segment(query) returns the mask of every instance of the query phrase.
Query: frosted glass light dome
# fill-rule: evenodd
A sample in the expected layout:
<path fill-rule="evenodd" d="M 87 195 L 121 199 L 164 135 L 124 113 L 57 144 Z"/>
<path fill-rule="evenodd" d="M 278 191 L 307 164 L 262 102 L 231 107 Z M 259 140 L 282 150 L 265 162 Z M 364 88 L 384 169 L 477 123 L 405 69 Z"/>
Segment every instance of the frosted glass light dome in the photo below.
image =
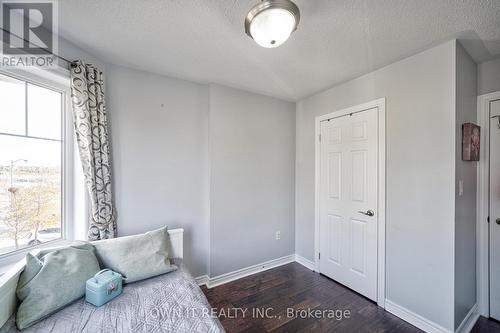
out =
<path fill-rule="evenodd" d="M 294 3 L 289 0 L 268 0 L 260 3 L 250 10 L 245 21 L 245 29 L 247 34 L 254 39 L 256 43 L 265 48 L 274 48 L 283 44 L 290 36 L 293 31 L 297 28 L 300 17 L 299 9 Z"/>
<path fill-rule="evenodd" d="M 295 18 L 289 11 L 278 8 L 266 10 L 257 15 L 252 21 L 250 25 L 250 32 L 255 42 L 261 46 L 268 48 L 271 48 L 279 46 L 287 40 L 295 28 Z"/>

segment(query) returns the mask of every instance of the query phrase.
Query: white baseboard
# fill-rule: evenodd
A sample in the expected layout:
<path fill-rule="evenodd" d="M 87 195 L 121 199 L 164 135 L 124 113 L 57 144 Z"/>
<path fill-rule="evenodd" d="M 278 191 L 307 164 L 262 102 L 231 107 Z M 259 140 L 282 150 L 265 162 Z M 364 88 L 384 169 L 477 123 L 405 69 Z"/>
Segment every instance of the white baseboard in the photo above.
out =
<path fill-rule="evenodd" d="M 386 299 L 385 302 L 385 310 L 404 320 L 422 330 L 428 333 L 452 333 L 451 331 L 407 309 L 391 301 Z"/>
<path fill-rule="evenodd" d="M 241 269 L 231 272 L 217 276 L 209 278 L 207 285 L 208 288 L 212 288 L 247 276 L 251 275 L 273 268 L 284 265 L 295 261 L 294 255 L 289 255 L 287 256 L 271 260 L 258 264 Z"/>
<path fill-rule="evenodd" d="M 244 268 L 231 272 L 217 276 L 213 277 L 212 278 L 206 275 L 203 275 L 195 278 L 196 282 L 200 285 L 206 285 L 209 289 L 247 276 L 251 275 L 296 261 L 296 254 L 286 256 L 271 260 Z M 307 267 L 307 259 L 302 258 L 306 261 L 298 262 Z"/>
<path fill-rule="evenodd" d="M 309 269 L 313 271 L 315 270 L 315 263 L 297 254 L 295 254 L 295 261 L 300 264 Z"/>
<path fill-rule="evenodd" d="M 208 275 L 203 275 L 195 278 L 196 283 L 200 286 L 205 285 L 207 285 L 209 281 L 209 279 Z"/>
<path fill-rule="evenodd" d="M 458 333 L 469 333 L 472 329 L 476 323 L 480 316 L 478 306 L 476 303 L 471 309 L 455 332 Z"/>

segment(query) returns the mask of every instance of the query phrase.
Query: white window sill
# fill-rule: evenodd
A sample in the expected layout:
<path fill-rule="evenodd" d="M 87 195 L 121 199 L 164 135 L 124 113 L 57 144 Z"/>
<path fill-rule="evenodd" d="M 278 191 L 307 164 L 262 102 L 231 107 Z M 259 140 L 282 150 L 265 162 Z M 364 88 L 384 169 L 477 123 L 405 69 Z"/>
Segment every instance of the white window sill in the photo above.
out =
<path fill-rule="evenodd" d="M 55 248 L 70 245 L 71 241 L 64 239 L 58 239 L 52 241 L 18 250 L 14 252 L 5 254 L 0 256 L 0 276 L 2 275 L 15 265 L 18 262 L 24 258 L 30 252 L 44 249 Z"/>

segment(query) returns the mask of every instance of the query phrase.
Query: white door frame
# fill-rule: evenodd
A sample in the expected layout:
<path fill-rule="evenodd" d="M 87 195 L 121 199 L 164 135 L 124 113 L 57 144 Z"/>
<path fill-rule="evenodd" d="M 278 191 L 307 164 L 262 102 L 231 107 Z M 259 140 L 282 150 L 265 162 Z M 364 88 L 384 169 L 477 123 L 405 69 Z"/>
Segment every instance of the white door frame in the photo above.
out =
<path fill-rule="evenodd" d="M 490 103 L 500 99 L 500 91 L 478 96 L 478 110 L 477 108 L 478 123 L 481 128 L 481 147 L 477 178 L 478 187 L 477 196 L 477 229 L 476 233 L 477 241 L 477 253 L 476 257 L 477 265 L 477 299 L 480 315 L 490 318 L 489 294 L 489 225 L 487 221 L 489 213 L 489 147 Z"/>
<path fill-rule="evenodd" d="M 322 121 L 347 115 L 375 108 L 378 110 L 378 205 L 377 209 L 378 221 L 378 226 L 377 259 L 378 263 L 377 272 L 377 304 L 385 309 L 385 247 L 386 249 L 385 235 L 386 231 L 385 226 L 386 221 L 385 214 L 385 206 L 386 198 L 385 194 L 386 182 L 386 169 L 385 165 L 386 161 L 386 121 L 385 98 L 381 98 L 373 101 L 334 112 L 320 116 L 315 118 L 315 237 L 314 252 L 315 271 L 320 272 L 319 254 L 320 250 L 320 239 L 319 235 L 320 229 L 320 125 Z"/>

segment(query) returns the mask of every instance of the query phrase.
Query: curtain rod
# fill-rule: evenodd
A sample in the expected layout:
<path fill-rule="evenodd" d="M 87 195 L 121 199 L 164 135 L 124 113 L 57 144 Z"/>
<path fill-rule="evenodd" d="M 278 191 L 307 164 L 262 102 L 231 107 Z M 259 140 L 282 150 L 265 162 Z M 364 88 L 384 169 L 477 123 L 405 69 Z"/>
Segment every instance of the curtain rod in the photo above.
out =
<path fill-rule="evenodd" d="M 65 61 L 67 64 L 73 68 L 76 67 L 76 61 L 71 61 L 62 56 L 59 55 L 49 51 L 43 48 L 38 45 L 27 40 L 1 27 L 0 26 L 0 30 L 1 30 L 11 35 L 39 48 L 41 49 L 48 54 L 52 55 L 56 57 L 61 60 Z"/>

